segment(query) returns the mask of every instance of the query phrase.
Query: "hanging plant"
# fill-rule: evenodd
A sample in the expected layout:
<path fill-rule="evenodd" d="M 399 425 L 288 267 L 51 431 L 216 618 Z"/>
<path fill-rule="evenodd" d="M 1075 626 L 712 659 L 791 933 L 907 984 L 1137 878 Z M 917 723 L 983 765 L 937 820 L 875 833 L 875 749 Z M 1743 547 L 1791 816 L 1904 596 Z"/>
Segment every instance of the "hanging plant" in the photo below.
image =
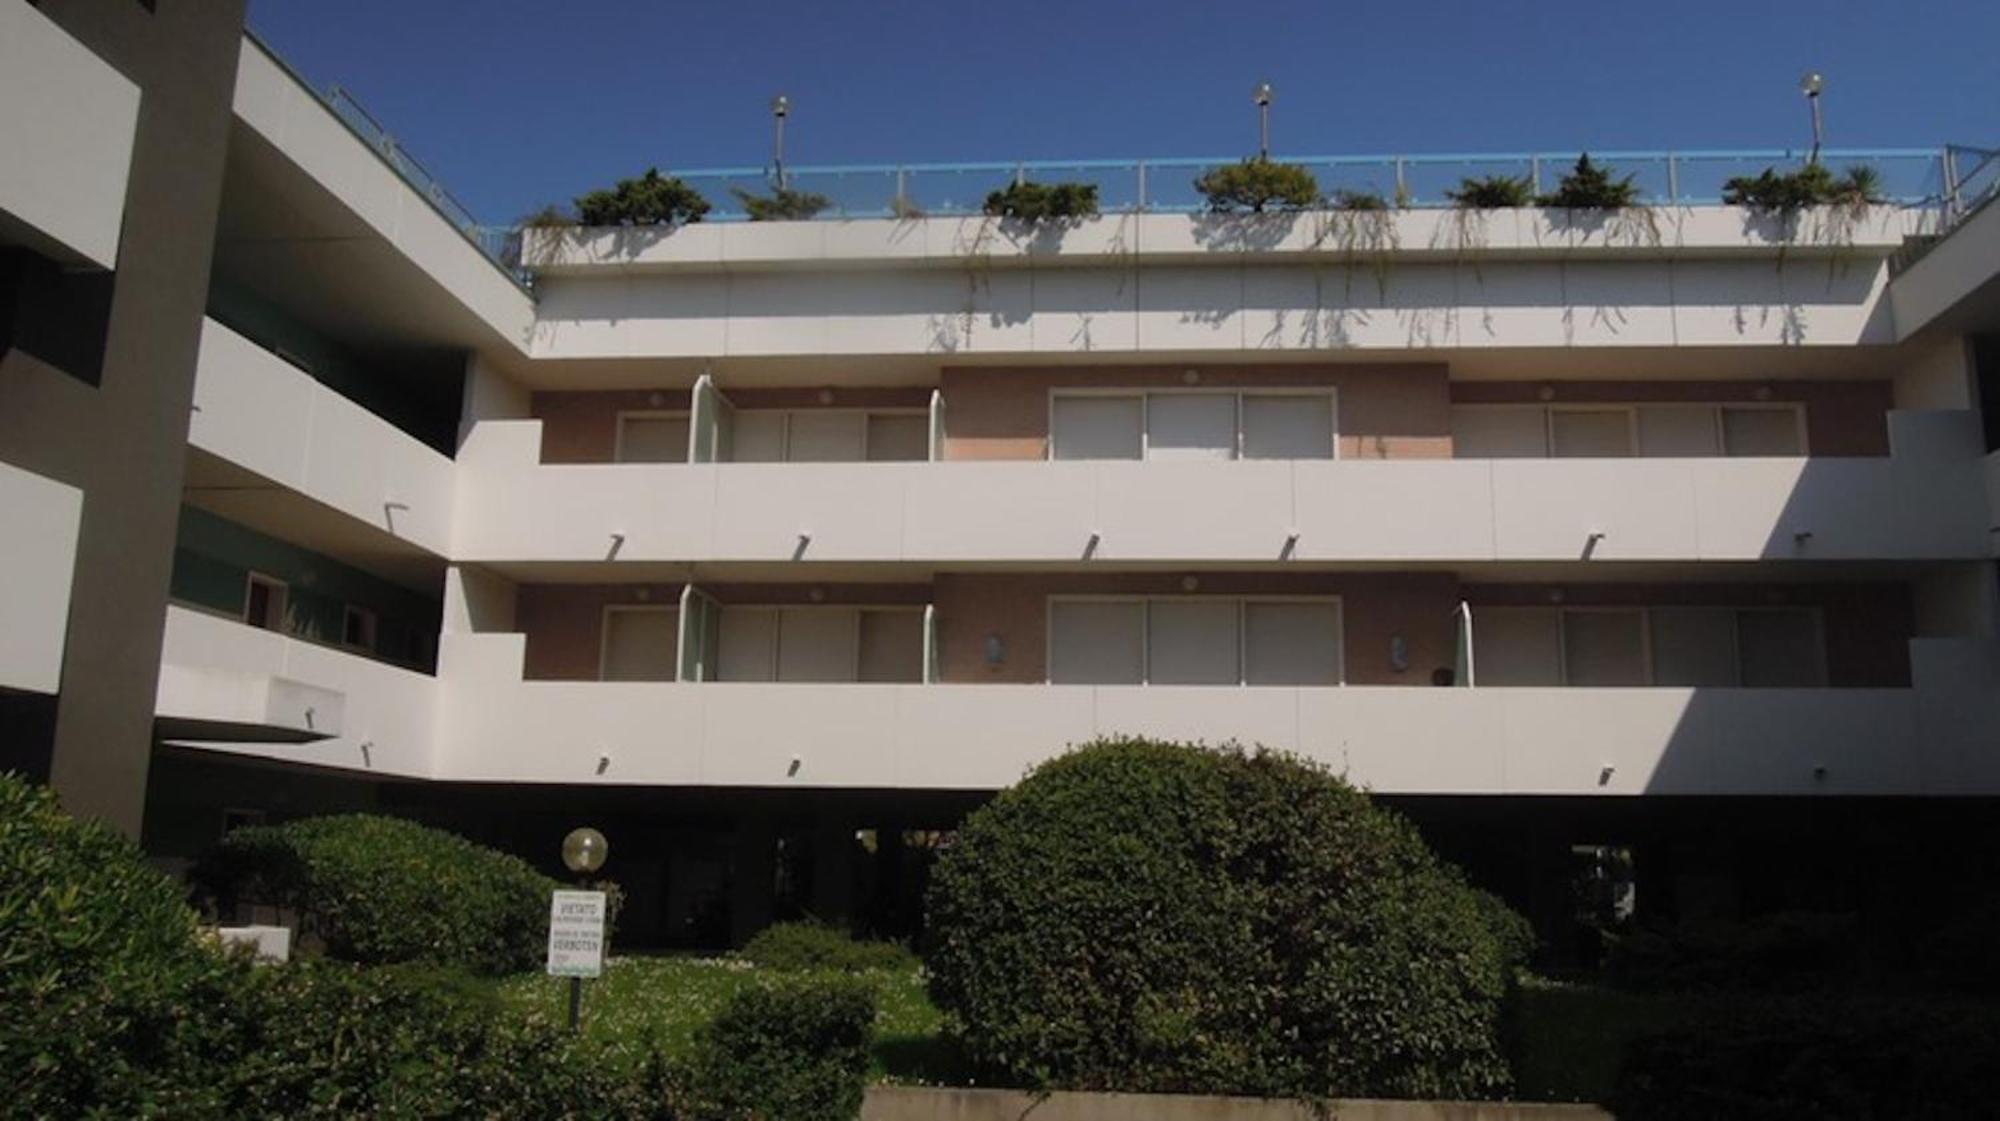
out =
<path fill-rule="evenodd" d="M 1210 212 L 1220 214 L 1244 212 L 1295 211 L 1312 207 L 1321 201 L 1316 178 L 1302 165 L 1274 162 L 1265 157 L 1253 157 L 1236 164 L 1215 168 L 1194 181 L 1194 186 L 1206 199 Z"/>
<path fill-rule="evenodd" d="M 1502 175 L 1463 178 L 1457 188 L 1445 190 L 1445 196 L 1458 208 L 1464 210 L 1489 210 L 1527 207 L 1533 205 L 1535 200 L 1532 181 L 1529 177 L 1513 177 Z"/>
<path fill-rule="evenodd" d="M 574 200 L 578 221 L 584 226 L 675 226 L 699 221 L 712 208 L 707 199 L 678 177 L 662 176 L 656 168 L 649 168 L 642 176 L 618 181 L 613 188 L 593 191 Z"/>
<path fill-rule="evenodd" d="M 737 188 L 732 188 L 731 192 L 741 205 L 751 221 L 799 221 L 811 219 L 832 205 L 829 197 L 817 193 L 795 190 L 781 186 L 774 189 L 770 196 L 762 196 Z"/>
<path fill-rule="evenodd" d="M 989 216 L 1029 222 L 1070 220 L 1096 216 L 1099 212 L 1098 186 L 1092 183 L 1068 182 L 1045 184 L 1028 181 L 1017 181 L 1002 189 L 989 192 L 982 211 Z"/>
<path fill-rule="evenodd" d="M 1642 191 L 1634 182 L 1634 175 L 1615 178 L 1610 168 L 1592 162 L 1587 153 L 1582 153 L 1573 169 L 1562 177 L 1555 191 L 1542 195 L 1537 201 L 1540 206 L 1576 210 L 1620 210 L 1638 204 Z"/>

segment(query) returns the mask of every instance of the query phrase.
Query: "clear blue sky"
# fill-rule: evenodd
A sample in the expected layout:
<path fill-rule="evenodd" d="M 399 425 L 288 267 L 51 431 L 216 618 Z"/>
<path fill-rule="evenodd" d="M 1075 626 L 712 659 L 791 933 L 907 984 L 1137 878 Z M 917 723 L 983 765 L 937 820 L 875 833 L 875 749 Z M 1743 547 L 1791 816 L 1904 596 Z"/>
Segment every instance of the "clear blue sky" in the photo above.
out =
<path fill-rule="evenodd" d="M 1255 152 L 1254 84 L 1274 83 L 1273 149 L 1290 154 L 1804 146 L 1809 136 L 1797 75 L 1815 67 L 1829 78 L 1824 102 L 1830 146 L 2000 145 L 2000 1 L 1706 0 L 1516 4 L 1404 0 L 1363 4 L 1175 0 L 974 4 L 956 0 L 767 0 L 699 5 L 662 0 L 251 0 L 251 24 L 317 85 L 345 85 L 486 222 L 500 222 L 651 166 L 763 165 L 770 149 L 769 97 L 782 89 L 794 102 L 786 155 L 792 164 L 1235 155 Z"/>

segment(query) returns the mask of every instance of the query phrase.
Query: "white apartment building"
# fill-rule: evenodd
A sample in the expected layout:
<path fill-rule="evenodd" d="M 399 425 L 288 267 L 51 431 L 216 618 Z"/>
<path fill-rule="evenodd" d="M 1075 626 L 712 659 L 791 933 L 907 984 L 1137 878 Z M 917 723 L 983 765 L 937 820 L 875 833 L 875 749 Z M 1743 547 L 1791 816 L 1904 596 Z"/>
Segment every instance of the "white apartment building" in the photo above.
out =
<path fill-rule="evenodd" d="M 1393 802 L 1441 848 L 1560 937 L 1577 848 L 1629 848 L 1643 910 L 1894 909 L 1935 878 L 1943 846 L 1990 864 L 2000 773 L 2000 659 L 1994 530 L 2000 515 L 2000 208 L 1975 206 L 1997 170 L 1968 151 L 1861 153 L 1909 173 L 1895 203 L 1784 220 L 1714 203 L 1723 158 L 1635 157 L 1655 194 L 1637 217 L 1419 205 L 1382 212 L 1205 216 L 1177 196 L 1199 160 L 1092 170 L 1109 187 L 1102 217 L 1032 228 L 963 212 L 971 170 L 915 167 L 841 178 L 840 218 L 527 233 L 519 274 L 494 259 L 451 196 L 349 99 L 316 93 L 225 11 L 0 0 L 0 144 L 33 157 L 0 163 L 0 514 L 0 755 L 179 860 L 233 824 L 353 807 L 432 819 L 548 864 L 564 830 L 588 822 L 609 834 L 636 941 L 713 944 L 798 910 L 907 931 L 928 845 L 978 802 L 1069 745 L 1113 733 L 1264 744 L 1318 759 Z M 1372 168 L 1402 184 L 1459 170 L 1415 157 Z M 733 172 L 689 176 L 718 199 Z"/>

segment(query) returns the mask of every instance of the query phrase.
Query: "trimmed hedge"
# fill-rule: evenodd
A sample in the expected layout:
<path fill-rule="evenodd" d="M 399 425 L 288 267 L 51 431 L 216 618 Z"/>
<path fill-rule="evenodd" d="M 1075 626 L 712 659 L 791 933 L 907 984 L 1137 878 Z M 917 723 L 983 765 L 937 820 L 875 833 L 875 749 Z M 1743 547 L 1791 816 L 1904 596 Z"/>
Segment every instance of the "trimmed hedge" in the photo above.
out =
<path fill-rule="evenodd" d="M 737 993 L 698 1037 L 688 1080 L 698 1089 L 695 1112 L 704 1118 L 774 1121 L 852 1121 L 861 1111 L 876 1012 L 875 988 L 864 980 L 849 977 L 792 975 L 760 980 Z"/>
<path fill-rule="evenodd" d="M 450 833 L 398 819 L 366 815 L 342 815 L 234 831 L 204 854 L 191 874 L 200 891 L 226 908 L 241 899 L 292 907 L 311 919 L 330 957 L 365 964 L 426 963 L 494 975 L 536 968 L 544 955 L 550 894 L 559 885 L 517 858 L 478 845 Z"/>
<path fill-rule="evenodd" d="M 1740 1001 L 1635 1041 L 1627 1051 L 1610 1104 L 1620 1121 L 1729 1121 L 1771 1118 L 1811 1118 L 1815 1121 L 1882 1121 L 1893 1117 L 1951 1121 L 1989 1118 L 1994 1115 L 1992 1065 L 2000 1050 L 2000 1013 L 1988 1006 L 1916 1000 L 1854 999 Z"/>
<path fill-rule="evenodd" d="M 828 970 L 851 972 L 906 969 L 915 964 L 915 955 L 905 947 L 893 942 L 856 940 L 845 931 L 818 921 L 799 921 L 773 924 L 757 934 L 740 951 L 741 957 L 761 967 L 783 971 Z"/>
<path fill-rule="evenodd" d="M 1005 1081 L 1066 1088 L 1301 1096 L 1480 1098 L 1504 1090 L 1509 1079 L 1497 1032 L 1505 979 L 1502 954 L 1482 905 L 1456 872 L 1432 856 L 1412 826 L 1323 769 L 1284 754 L 1131 740 L 1102 740 L 1045 764 L 967 819 L 934 871 L 929 897 L 926 957 L 934 1000 L 951 1015 L 968 1056 Z"/>

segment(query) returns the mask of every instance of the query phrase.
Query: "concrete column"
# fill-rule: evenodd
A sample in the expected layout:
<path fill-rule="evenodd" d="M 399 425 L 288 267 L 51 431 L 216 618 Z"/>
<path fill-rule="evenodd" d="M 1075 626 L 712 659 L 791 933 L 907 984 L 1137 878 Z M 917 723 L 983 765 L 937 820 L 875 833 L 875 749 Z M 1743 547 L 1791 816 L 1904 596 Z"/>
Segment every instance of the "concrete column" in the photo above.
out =
<path fill-rule="evenodd" d="M 530 416 L 530 393 L 497 369 L 486 359 L 476 353 L 467 357 L 463 383 L 459 443 L 461 448 L 480 421 L 525 419 Z"/>
<path fill-rule="evenodd" d="M 730 895 L 730 941 L 739 946 L 772 922 L 775 908 L 776 832 L 769 822 L 757 819 L 747 819 L 737 824 L 732 839 Z"/>

